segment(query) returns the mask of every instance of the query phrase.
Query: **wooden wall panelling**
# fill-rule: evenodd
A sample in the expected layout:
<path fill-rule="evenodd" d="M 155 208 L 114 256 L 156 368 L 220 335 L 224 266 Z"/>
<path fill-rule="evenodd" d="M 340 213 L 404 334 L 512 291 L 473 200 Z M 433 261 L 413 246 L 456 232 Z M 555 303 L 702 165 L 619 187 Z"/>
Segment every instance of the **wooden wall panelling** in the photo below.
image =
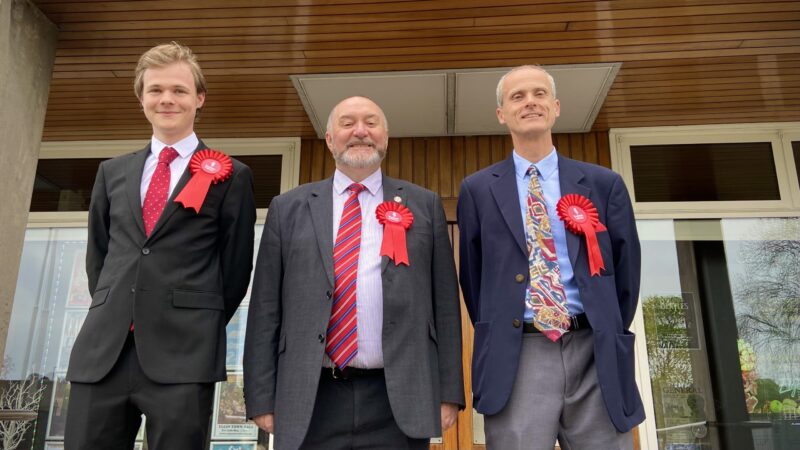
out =
<path fill-rule="evenodd" d="M 513 146 L 510 135 L 496 136 L 470 136 L 403 138 L 390 138 L 386 158 L 381 169 L 389 176 L 407 180 L 437 192 L 442 198 L 449 222 L 455 222 L 455 206 L 461 182 L 465 176 L 508 157 Z M 565 156 L 610 167 L 610 152 L 607 132 L 590 132 L 554 135 L 554 146 Z M 332 175 L 336 164 L 322 139 L 303 139 L 301 149 L 300 179 L 302 183 L 321 180 Z"/>

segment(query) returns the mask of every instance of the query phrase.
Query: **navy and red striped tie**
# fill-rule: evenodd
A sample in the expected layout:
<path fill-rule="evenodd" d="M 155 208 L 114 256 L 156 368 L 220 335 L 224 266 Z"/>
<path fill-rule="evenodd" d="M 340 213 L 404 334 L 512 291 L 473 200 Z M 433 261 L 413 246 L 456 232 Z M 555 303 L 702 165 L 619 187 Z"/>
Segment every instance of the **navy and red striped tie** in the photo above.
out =
<path fill-rule="evenodd" d="M 354 183 L 348 187 L 350 195 L 345 204 L 338 230 L 333 252 L 335 282 L 331 317 L 328 324 L 326 351 L 335 366 L 341 369 L 345 368 L 358 352 L 357 335 L 357 319 L 356 294 L 358 262 L 361 239 L 361 229 L 362 221 L 360 204 L 357 195 L 366 188 L 358 183 Z"/>

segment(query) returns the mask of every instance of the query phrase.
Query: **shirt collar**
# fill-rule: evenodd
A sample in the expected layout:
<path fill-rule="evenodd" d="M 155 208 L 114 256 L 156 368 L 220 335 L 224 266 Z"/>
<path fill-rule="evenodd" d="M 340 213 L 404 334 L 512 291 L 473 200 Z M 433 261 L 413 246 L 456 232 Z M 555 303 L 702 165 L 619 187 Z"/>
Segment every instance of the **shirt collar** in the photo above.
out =
<path fill-rule="evenodd" d="M 540 174 L 540 178 L 546 180 L 555 173 L 558 167 L 558 155 L 554 146 L 549 154 L 537 163 L 533 163 L 521 156 L 514 150 L 512 153 L 513 160 L 517 177 L 524 179 L 531 164 L 535 165 Z"/>
<path fill-rule="evenodd" d="M 365 186 L 367 191 L 373 196 L 377 194 L 382 185 L 382 173 L 380 167 L 378 169 L 362 181 L 361 184 Z M 350 178 L 338 169 L 336 169 L 333 178 L 333 187 L 335 192 L 339 195 L 343 194 L 350 185 L 354 183 Z"/>
<path fill-rule="evenodd" d="M 174 148 L 177 151 L 181 158 L 186 158 L 192 155 L 192 154 L 197 148 L 199 141 L 195 133 L 194 132 L 185 138 L 170 146 Z M 151 152 L 156 158 L 167 144 L 163 143 L 154 136 L 151 139 Z"/>

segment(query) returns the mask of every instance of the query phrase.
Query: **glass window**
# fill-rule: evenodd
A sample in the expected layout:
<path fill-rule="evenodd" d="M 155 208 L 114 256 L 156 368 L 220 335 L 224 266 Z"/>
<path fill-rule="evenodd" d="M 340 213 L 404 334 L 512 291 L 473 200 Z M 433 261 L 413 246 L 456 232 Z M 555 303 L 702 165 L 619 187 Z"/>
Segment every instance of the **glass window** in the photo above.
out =
<path fill-rule="evenodd" d="M 636 201 L 641 202 L 745 201 L 781 200 L 771 142 L 750 143 L 643 145 L 630 146 L 630 152 Z"/>
<path fill-rule="evenodd" d="M 39 159 L 30 208 L 30 212 L 59 211 L 87 211 L 89 207 L 90 197 L 98 166 L 105 158 L 61 158 L 57 159 Z M 233 157 L 249 166 L 253 171 L 256 208 L 267 208 L 272 198 L 280 193 L 282 160 L 283 156 L 279 155 L 233 155 Z"/>
<path fill-rule="evenodd" d="M 62 448 L 69 394 L 69 384 L 65 378 L 72 346 L 86 315 L 91 301 L 85 269 L 85 255 L 87 232 L 86 228 L 32 228 L 26 232 L 17 285 L 0 379 L 0 409 L 27 410 L 30 417 L 11 431 L 0 429 L 0 438 L 12 432 L 19 437 L 19 449 L 34 450 Z M 228 449 L 231 444 L 254 450 L 257 442 L 266 443 L 265 435 L 259 433 L 255 425 L 245 419 L 242 389 L 242 355 L 250 290 L 227 328 L 227 356 L 228 382 L 217 383 L 212 421 L 212 447 Z M 7 394 L 13 390 L 22 394 L 15 396 L 26 401 L 9 405 Z M 144 445 L 144 432 L 140 431 L 136 448 L 141 450 Z M 258 247 L 263 226 L 257 225 L 256 230 L 256 249 Z"/>
<path fill-rule="evenodd" d="M 681 221 L 651 220 L 638 222 L 643 252 L 641 294 L 658 444 L 659 450 L 698 449 L 786 450 L 800 448 L 800 344 L 800 287 L 797 269 L 800 265 L 800 218 L 738 219 Z"/>

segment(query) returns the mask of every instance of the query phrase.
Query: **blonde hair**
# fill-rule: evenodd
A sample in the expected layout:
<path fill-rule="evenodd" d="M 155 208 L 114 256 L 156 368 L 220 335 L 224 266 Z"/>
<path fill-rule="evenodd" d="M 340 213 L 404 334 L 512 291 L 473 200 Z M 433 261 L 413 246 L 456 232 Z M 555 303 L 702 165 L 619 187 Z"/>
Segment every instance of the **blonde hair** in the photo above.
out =
<path fill-rule="evenodd" d="M 205 80 L 200 67 L 195 56 L 190 48 L 173 41 L 168 44 L 163 44 L 153 47 L 142 55 L 139 60 L 135 70 L 134 91 L 137 98 L 141 100 L 142 98 L 144 83 L 143 79 L 145 71 L 150 68 L 161 67 L 180 62 L 186 63 L 189 67 L 195 81 L 195 86 L 198 94 L 207 92 Z"/>

